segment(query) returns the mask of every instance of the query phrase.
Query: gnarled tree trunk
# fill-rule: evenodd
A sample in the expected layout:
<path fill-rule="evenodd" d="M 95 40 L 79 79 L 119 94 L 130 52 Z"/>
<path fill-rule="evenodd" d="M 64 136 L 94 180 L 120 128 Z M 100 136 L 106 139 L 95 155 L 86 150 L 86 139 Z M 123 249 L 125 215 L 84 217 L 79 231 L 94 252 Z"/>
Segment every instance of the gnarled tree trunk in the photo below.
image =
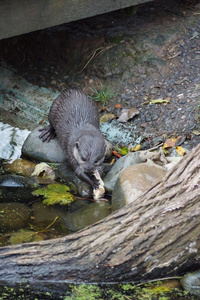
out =
<path fill-rule="evenodd" d="M 133 203 L 114 213 L 97 223 L 81 231 L 62 238 L 40 242 L 31 243 L 0 248 L 0 282 L 13 283 L 25 282 L 35 285 L 50 283 L 59 284 L 69 282 L 105 282 L 134 281 L 157 278 L 181 274 L 189 268 L 200 266 L 200 144 L 186 156 L 177 167 L 169 172 L 162 181 L 158 183 L 145 193 Z"/>

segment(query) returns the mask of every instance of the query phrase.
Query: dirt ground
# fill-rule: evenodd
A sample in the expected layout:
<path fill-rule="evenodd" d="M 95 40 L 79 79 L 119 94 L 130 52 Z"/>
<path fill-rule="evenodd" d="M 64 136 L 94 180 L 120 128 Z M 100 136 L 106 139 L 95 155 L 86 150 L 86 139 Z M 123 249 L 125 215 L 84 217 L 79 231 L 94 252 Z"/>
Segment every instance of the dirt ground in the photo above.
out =
<path fill-rule="evenodd" d="M 140 113 L 128 122 L 136 124 L 136 129 L 143 137 L 144 148 L 152 147 L 171 136 L 182 136 L 186 138 L 184 146 L 189 150 L 197 145 L 200 140 L 200 110 L 200 3 L 194 2 L 158 0 L 140 5 L 135 9 L 131 8 L 110 13 L 47 29 L 0 41 L 0 64 L 14 70 L 32 84 L 47 87 L 61 91 L 72 86 L 78 86 L 91 95 L 93 90 L 107 87 L 114 92 L 114 96 L 106 103 L 104 113 L 118 113 L 120 109 L 114 106 L 120 103 L 123 108 L 135 107 Z M 160 103 L 152 105 L 151 100 L 161 99 Z"/>

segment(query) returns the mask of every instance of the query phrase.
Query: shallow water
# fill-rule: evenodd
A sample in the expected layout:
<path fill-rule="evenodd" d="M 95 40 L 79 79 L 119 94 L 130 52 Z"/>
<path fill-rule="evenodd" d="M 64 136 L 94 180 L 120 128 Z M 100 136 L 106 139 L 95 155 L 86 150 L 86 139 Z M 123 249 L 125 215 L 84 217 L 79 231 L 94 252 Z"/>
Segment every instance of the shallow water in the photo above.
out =
<path fill-rule="evenodd" d="M 13 127 L 7 124 L 0 122 L 0 158 L 7 159 L 11 159 L 9 160 L 13 161 L 21 156 L 21 149 L 24 142 L 27 136 L 29 135 L 30 131 L 26 129 L 22 130 L 16 127 Z"/>

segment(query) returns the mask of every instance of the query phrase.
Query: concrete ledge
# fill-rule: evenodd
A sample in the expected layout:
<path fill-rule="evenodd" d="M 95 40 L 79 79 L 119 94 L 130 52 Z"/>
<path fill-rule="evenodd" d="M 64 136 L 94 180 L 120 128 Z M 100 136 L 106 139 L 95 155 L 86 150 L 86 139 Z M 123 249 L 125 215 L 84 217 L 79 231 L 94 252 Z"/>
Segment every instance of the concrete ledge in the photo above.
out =
<path fill-rule="evenodd" d="M 102 0 L 16 0 L 0 0 L 0 39 L 6 38 L 30 32 L 65 23 L 105 13 L 127 7 L 147 2 L 151 0 Z"/>

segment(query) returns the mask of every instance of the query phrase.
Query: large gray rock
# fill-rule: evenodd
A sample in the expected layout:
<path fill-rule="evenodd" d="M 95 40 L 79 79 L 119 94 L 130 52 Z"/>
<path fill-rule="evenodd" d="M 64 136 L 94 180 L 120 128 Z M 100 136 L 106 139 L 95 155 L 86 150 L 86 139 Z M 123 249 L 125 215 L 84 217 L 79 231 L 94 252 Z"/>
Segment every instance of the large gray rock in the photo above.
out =
<path fill-rule="evenodd" d="M 43 126 L 41 126 L 36 128 L 28 135 L 22 147 L 22 157 L 30 159 L 33 159 L 37 161 L 53 162 L 58 163 L 62 162 L 66 160 L 66 156 L 61 147 L 57 139 L 58 138 L 55 138 L 48 143 L 46 142 L 42 142 L 42 141 L 39 137 L 40 133 L 39 129 L 43 128 Z M 106 141 L 106 156 L 107 158 L 111 156 L 112 154 L 112 145 L 110 142 Z"/>
<path fill-rule="evenodd" d="M 51 162 L 55 162 L 59 163 L 66 159 L 65 155 L 58 142 L 57 138 L 56 138 L 52 140 L 48 143 L 46 142 L 42 142 L 42 141 L 39 137 L 40 134 L 39 129 L 43 127 L 41 126 L 32 131 L 27 138 L 24 143 L 22 149 L 22 157 L 39 161 Z"/>
<path fill-rule="evenodd" d="M 115 183 L 119 175 L 123 170 L 132 165 L 138 164 L 142 162 L 142 160 L 140 156 L 140 152 L 131 152 L 125 156 L 121 157 L 113 166 L 111 169 L 104 178 L 103 180 L 104 182 L 105 188 L 108 193 L 112 193 Z"/>
<path fill-rule="evenodd" d="M 153 163 L 139 163 L 141 164 L 134 165 L 127 168 L 122 172 L 120 174 L 114 186 L 112 197 L 112 209 L 115 210 L 119 209 L 128 204 L 134 202 L 141 194 L 152 186 L 157 180 L 161 180 L 166 173 L 165 169 Z"/>

